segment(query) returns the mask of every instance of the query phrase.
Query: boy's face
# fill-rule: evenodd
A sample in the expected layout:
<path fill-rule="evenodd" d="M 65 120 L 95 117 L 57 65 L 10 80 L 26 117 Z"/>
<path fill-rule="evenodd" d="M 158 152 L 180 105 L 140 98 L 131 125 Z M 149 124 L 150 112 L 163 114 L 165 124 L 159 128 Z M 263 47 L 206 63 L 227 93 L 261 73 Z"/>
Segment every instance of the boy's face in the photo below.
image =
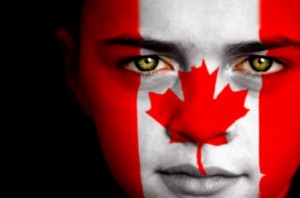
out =
<path fill-rule="evenodd" d="M 300 59 L 299 17 L 296 10 L 300 9 L 298 0 L 283 1 L 257 0 L 242 1 L 238 0 L 184 0 L 140 0 L 112 0 L 108 1 L 90 0 L 85 3 L 82 20 L 79 83 L 83 105 L 88 109 L 95 122 L 101 145 L 109 166 L 119 183 L 130 196 L 135 197 L 249 197 L 274 197 L 287 192 L 292 177 L 299 165 L 300 111 L 300 93 L 299 89 Z"/>

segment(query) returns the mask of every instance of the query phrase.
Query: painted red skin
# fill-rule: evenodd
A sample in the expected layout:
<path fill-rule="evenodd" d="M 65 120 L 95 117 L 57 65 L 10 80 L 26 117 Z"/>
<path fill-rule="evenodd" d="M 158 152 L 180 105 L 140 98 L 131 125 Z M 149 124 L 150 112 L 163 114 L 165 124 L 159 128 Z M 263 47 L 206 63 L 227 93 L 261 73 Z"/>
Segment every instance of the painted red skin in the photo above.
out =
<path fill-rule="evenodd" d="M 284 46 L 279 46 L 268 50 L 267 55 L 277 58 L 287 64 L 285 69 L 274 74 L 263 76 L 262 87 L 259 100 L 260 116 L 260 146 L 259 150 L 261 172 L 266 175 L 261 179 L 260 188 L 260 197 L 264 198 L 275 197 L 279 194 L 279 197 L 284 197 L 288 191 L 292 176 L 294 175 L 300 163 L 300 146 L 299 142 L 300 138 L 300 80 L 300 17 L 299 13 L 300 7 L 300 1 L 296 0 L 278 0 L 274 1 L 270 0 L 260 0 L 260 8 L 260 38 L 263 43 L 267 44 L 271 44 L 275 43 Z M 282 186 L 287 186 L 283 189 L 282 190 Z"/>
<path fill-rule="evenodd" d="M 117 60 L 127 57 L 136 56 L 140 56 L 140 49 L 120 46 L 110 46 L 103 43 L 104 40 L 115 37 L 125 35 L 130 35 L 140 39 L 139 29 L 138 12 L 139 8 L 138 1 L 116 0 L 109 1 L 91 1 L 85 5 L 81 30 L 82 36 L 81 41 L 80 64 L 82 67 L 80 68 L 81 80 L 86 90 L 89 105 L 91 105 L 92 117 L 95 121 L 100 143 L 108 165 L 117 181 L 130 197 L 144 197 L 141 184 L 140 167 L 138 148 L 137 113 L 137 95 L 140 83 L 140 75 L 136 73 L 128 71 L 120 66 Z M 109 13 L 109 20 L 101 20 L 100 24 L 98 19 L 106 18 Z M 115 9 L 115 6 L 119 6 L 123 8 Z M 104 5 L 93 5 L 95 3 Z M 96 11 L 92 7 L 97 7 Z"/>

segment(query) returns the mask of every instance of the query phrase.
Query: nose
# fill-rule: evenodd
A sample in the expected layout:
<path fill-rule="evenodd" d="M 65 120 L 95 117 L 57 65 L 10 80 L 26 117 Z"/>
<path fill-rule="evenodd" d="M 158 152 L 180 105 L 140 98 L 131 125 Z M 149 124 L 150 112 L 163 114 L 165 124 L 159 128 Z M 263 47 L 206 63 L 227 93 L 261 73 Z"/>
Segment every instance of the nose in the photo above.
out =
<path fill-rule="evenodd" d="M 206 143 L 214 145 L 221 145 L 227 143 L 226 132 L 222 126 L 221 120 L 224 119 L 221 114 L 217 114 L 210 117 L 209 112 L 201 111 L 197 112 L 192 106 L 188 108 L 180 109 L 180 111 L 176 112 L 169 121 L 167 128 L 169 130 L 171 142 L 191 142 L 200 145 L 202 145 Z"/>
<path fill-rule="evenodd" d="M 175 93 L 170 88 L 162 96 L 161 94 L 149 93 L 152 108 L 147 113 L 155 119 L 170 132 L 171 142 L 193 142 L 201 145 L 207 143 L 218 145 L 226 143 L 226 131 L 235 121 L 244 116 L 245 116 L 248 111 L 244 106 L 245 101 L 248 91 L 244 90 L 240 91 L 233 91 L 228 83 L 215 99 L 214 97 L 215 87 L 218 70 L 216 70 L 211 74 L 209 74 L 204 61 L 200 68 L 193 67 L 190 72 L 179 72 L 179 77 L 181 81 L 184 100 L 179 99 Z"/>

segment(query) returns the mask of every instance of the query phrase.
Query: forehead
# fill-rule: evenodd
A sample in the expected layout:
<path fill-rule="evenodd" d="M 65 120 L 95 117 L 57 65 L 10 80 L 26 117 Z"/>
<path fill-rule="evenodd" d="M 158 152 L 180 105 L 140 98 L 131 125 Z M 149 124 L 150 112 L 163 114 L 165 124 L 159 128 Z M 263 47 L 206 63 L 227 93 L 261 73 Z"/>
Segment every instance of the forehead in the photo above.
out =
<path fill-rule="evenodd" d="M 246 1 L 232 0 L 212 0 L 208 1 L 202 0 L 187 0 L 183 1 L 179 0 L 166 0 L 158 2 L 154 0 L 145 0 L 140 3 L 141 11 L 141 27 L 144 34 L 155 35 L 162 37 L 166 33 L 173 39 L 180 39 L 184 36 L 193 42 L 197 41 L 208 42 L 214 42 L 225 39 L 229 42 L 232 40 L 236 40 L 240 39 L 245 40 L 252 40 L 254 36 L 248 33 L 255 32 L 258 24 L 257 16 L 258 12 L 256 3 L 257 1 L 250 0 Z"/>
<path fill-rule="evenodd" d="M 86 27 L 85 28 L 102 35 L 108 36 L 114 34 L 119 35 L 130 34 L 133 27 L 129 26 L 135 21 L 142 37 L 149 37 L 161 40 L 179 41 L 183 40 L 197 42 L 213 42 L 225 40 L 228 42 L 239 40 L 254 40 L 256 37 L 253 32 L 257 33 L 258 27 L 258 9 L 257 0 L 249 0 L 245 1 L 235 0 L 183 0 L 139 0 L 113 0 L 109 1 L 93 0 L 86 1 L 83 16 L 83 20 Z"/>

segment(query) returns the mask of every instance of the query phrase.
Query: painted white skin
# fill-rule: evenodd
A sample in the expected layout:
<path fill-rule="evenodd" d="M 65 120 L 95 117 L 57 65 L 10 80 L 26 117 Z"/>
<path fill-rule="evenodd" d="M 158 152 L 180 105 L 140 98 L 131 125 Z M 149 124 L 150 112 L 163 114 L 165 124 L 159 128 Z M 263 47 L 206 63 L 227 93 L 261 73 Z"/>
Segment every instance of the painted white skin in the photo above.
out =
<path fill-rule="evenodd" d="M 172 62 L 176 70 L 167 72 L 149 77 L 143 77 L 138 96 L 138 118 L 139 144 L 142 184 L 146 198 L 168 197 L 204 197 L 203 195 L 193 196 L 188 193 L 182 193 L 167 186 L 157 171 L 170 168 L 178 165 L 187 164 L 197 167 L 196 158 L 197 143 L 169 143 L 170 139 L 167 130 L 158 123 L 145 112 L 151 108 L 148 92 L 164 93 L 170 87 L 179 97 L 183 99 L 180 81 L 177 75 L 178 70 L 189 70 L 193 66 L 200 66 L 203 59 L 207 62 L 210 73 L 219 67 L 219 73 L 216 86 L 215 97 L 228 82 L 234 90 L 249 89 L 245 106 L 250 110 L 247 115 L 235 122 L 228 130 L 228 144 L 220 146 L 214 146 L 206 144 L 202 147 L 202 161 L 205 168 L 217 167 L 241 176 L 238 181 L 219 192 L 205 197 L 240 197 L 257 197 L 259 192 L 259 183 L 261 176 L 259 168 L 259 152 L 258 148 L 259 136 L 258 97 L 262 79 L 245 76 L 233 70 L 234 60 L 225 53 L 227 45 L 249 42 L 259 42 L 258 33 L 258 0 L 243 1 L 239 0 L 165 0 L 161 1 L 149 0 L 142 0 L 140 6 L 140 31 L 143 38 L 165 42 L 172 43 L 178 47 L 183 60 L 171 52 L 163 53 L 142 49 L 141 54 L 151 54 L 168 56 L 172 58 Z"/>

